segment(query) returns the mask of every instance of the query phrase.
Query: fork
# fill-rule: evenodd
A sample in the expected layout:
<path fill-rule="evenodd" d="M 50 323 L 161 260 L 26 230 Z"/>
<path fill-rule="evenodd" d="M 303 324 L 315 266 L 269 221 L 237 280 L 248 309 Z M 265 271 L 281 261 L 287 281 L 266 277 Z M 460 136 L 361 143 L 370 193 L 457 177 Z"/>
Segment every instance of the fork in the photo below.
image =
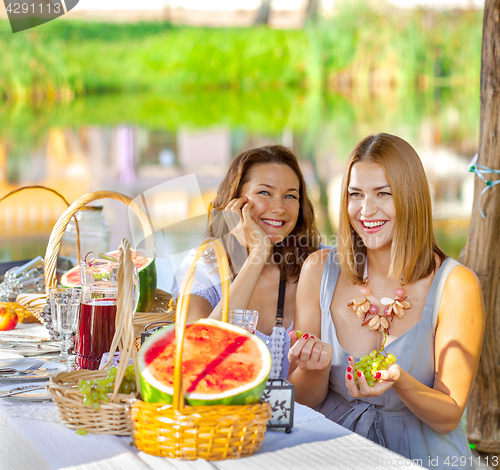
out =
<path fill-rule="evenodd" d="M 9 372 L 15 373 L 28 374 L 39 369 L 46 362 L 42 361 L 38 361 L 28 368 L 29 369 L 23 370 L 19 370 L 12 368 L 2 368 L 0 369 L 0 373 L 11 373 Z"/>
<path fill-rule="evenodd" d="M 37 361 L 31 366 L 27 369 L 23 371 L 18 371 L 21 373 L 25 373 L 29 374 L 29 373 L 37 370 L 46 362 L 42 361 Z"/>

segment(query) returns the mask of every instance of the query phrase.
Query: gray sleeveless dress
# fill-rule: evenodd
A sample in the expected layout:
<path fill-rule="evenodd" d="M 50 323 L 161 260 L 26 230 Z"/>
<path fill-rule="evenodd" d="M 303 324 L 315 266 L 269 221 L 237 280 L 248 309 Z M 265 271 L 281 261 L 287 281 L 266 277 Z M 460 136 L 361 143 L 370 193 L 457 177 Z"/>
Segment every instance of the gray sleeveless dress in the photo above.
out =
<path fill-rule="evenodd" d="M 320 297 L 321 311 L 321 340 L 333 346 L 333 355 L 330 376 L 330 389 L 326 399 L 317 409 L 328 418 L 357 433 L 428 468 L 437 469 L 446 468 L 475 469 L 465 432 L 461 424 L 453 431 L 445 435 L 439 434 L 415 416 L 411 412 L 391 388 L 379 397 L 372 397 L 361 400 L 352 398 L 345 384 L 345 371 L 348 364 L 348 354 L 338 342 L 334 324 L 331 316 L 330 307 L 340 270 L 335 248 L 330 250 L 323 272 Z M 420 322 L 386 347 L 386 351 L 393 353 L 401 367 L 419 381 L 429 387 L 433 387 L 435 373 L 434 352 L 434 340 L 437 315 L 444 284 L 450 271 L 460 263 L 448 257 L 442 264 L 436 274 L 428 294 Z"/>

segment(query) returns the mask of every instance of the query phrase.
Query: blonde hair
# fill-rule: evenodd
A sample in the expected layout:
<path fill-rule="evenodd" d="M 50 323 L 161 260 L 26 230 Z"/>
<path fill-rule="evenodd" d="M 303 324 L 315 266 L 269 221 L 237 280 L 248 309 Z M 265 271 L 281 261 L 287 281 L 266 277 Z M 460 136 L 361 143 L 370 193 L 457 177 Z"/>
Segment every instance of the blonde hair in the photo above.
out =
<path fill-rule="evenodd" d="M 382 133 L 367 137 L 357 144 L 351 153 L 343 179 L 342 187 L 338 241 L 339 262 L 345 277 L 351 283 L 358 284 L 363 282 L 363 271 L 366 254 L 366 247 L 359 236 L 350 224 L 348 212 L 348 187 L 352 168 L 356 163 L 369 161 L 381 165 L 392 192 L 396 211 L 396 224 L 391 249 L 391 260 L 389 277 L 402 280 L 406 284 L 427 277 L 436 269 L 436 255 L 443 261 L 446 257 L 438 245 L 433 232 L 431 199 L 427 179 L 419 156 L 410 144 L 397 136 Z"/>

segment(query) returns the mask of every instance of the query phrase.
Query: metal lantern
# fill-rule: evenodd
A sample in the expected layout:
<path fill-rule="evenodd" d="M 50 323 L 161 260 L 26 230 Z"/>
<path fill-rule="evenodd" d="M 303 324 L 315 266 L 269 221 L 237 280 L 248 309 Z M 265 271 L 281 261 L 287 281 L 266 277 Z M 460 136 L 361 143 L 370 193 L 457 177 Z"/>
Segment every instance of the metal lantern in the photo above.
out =
<path fill-rule="evenodd" d="M 282 379 L 269 379 L 267 383 L 266 388 L 263 395 L 262 400 L 271 404 L 273 415 L 267 425 L 268 429 L 285 428 L 285 433 L 291 433 L 293 425 L 295 389 L 293 385 L 287 381 Z"/>

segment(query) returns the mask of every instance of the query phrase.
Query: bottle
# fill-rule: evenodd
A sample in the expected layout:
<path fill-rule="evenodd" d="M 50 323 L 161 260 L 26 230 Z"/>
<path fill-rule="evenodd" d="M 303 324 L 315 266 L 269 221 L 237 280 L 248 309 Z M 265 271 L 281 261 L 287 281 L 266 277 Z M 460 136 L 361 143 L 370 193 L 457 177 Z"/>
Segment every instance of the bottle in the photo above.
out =
<path fill-rule="evenodd" d="M 96 256 L 100 253 L 105 253 L 109 251 L 110 239 L 110 228 L 103 216 L 102 210 L 103 206 L 85 206 L 75 213 L 78 222 L 80 241 L 80 254 L 82 258 L 89 252 L 93 252 L 92 256 Z M 76 227 L 73 217 L 69 222 L 62 239 L 59 254 L 58 272 L 64 272 L 78 264 L 77 248 Z"/>

